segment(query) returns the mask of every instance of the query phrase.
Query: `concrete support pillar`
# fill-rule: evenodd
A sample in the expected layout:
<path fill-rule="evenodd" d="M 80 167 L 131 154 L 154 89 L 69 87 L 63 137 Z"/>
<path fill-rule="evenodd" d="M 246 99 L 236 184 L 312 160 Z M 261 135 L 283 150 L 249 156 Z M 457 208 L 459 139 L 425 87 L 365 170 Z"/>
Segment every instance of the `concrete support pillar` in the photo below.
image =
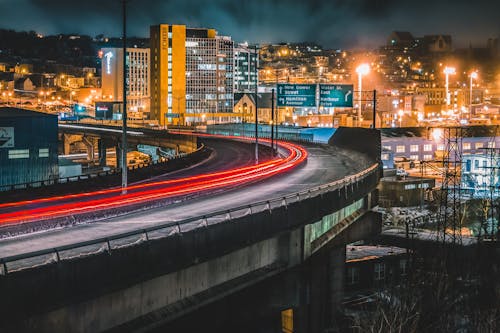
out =
<path fill-rule="evenodd" d="M 70 135 L 64 134 L 62 140 L 63 138 L 63 154 L 65 155 L 69 155 L 70 153 Z"/>
<path fill-rule="evenodd" d="M 329 317 L 331 318 L 330 325 L 335 324 L 335 319 L 339 312 L 343 296 L 345 276 L 346 245 L 341 247 L 335 248 L 330 250 L 328 254 L 329 280 L 329 305 L 330 310 Z"/>
<path fill-rule="evenodd" d="M 98 152 L 99 166 L 103 167 L 106 166 L 106 147 L 105 143 L 103 139 L 98 139 Z"/>
<path fill-rule="evenodd" d="M 94 161 L 95 152 L 94 141 L 92 137 L 85 137 L 85 135 L 82 139 L 82 141 L 84 144 L 86 148 L 87 152 L 87 159 L 90 161 Z"/>

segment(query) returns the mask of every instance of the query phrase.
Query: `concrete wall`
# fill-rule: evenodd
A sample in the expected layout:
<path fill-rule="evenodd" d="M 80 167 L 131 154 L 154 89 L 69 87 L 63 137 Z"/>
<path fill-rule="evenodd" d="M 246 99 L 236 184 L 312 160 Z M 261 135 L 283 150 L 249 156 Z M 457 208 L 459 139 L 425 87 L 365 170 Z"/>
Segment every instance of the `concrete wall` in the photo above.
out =
<path fill-rule="evenodd" d="M 83 302 L 70 305 L 30 319 L 24 323 L 23 328 L 32 329 L 41 332 L 96 332 L 112 328 L 116 331 L 129 331 L 151 323 L 151 319 L 171 318 L 173 314 L 178 315 L 182 312 L 177 309 L 185 307 L 193 296 L 237 278 L 241 280 L 249 273 L 265 268 L 272 269 L 281 269 L 280 262 L 286 263 L 290 255 L 300 259 L 300 232 L 295 232 L 287 235 L 295 240 L 285 239 L 286 246 L 282 246 L 283 241 L 278 237 L 263 241 L 257 243 L 212 260 L 174 272 L 144 281 L 124 289 Z M 203 300 L 199 297 L 191 300 L 195 307 L 203 305 Z M 127 318 L 136 318 L 133 322 L 117 327 L 125 322 Z M 257 276 L 252 276 L 253 281 Z"/>
<path fill-rule="evenodd" d="M 252 244 L 267 244 L 274 244 L 276 236 L 301 228 L 305 225 L 319 220 L 325 215 L 337 210 L 361 198 L 374 189 L 378 182 L 378 173 L 373 173 L 358 181 L 359 186 L 347 186 L 316 196 L 308 196 L 285 207 L 280 207 L 225 221 L 200 227 L 168 237 L 137 244 L 136 246 L 114 249 L 109 253 L 103 253 L 38 267 L 28 270 L 10 273 L 0 277 L 0 294 L 5 301 L 0 303 L 0 312 L 12 321 L 0 321 L 0 326 L 15 323 L 29 323 L 39 325 L 37 329 L 42 332 L 45 326 L 49 332 L 57 323 L 67 325 L 59 319 L 50 319 L 39 315 L 61 311 L 74 311 L 76 315 L 89 318 L 102 313 L 103 316 L 115 306 L 121 307 L 118 313 L 127 314 L 126 303 L 122 303 L 113 298 L 114 293 L 124 290 L 136 291 L 138 286 L 150 280 L 189 268 L 230 254 Z M 234 272 L 238 272 L 238 263 L 248 266 L 248 271 L 254 267 L 250 259 L 253 255 L 249 257 L 242 256 L 229 266 Z M 110 321 L 95 325 L 93 321 L 87 321 L 87 327 L 81 331 L 92 331 L 109 328 Z M 85 307 L 84 303 L 110 294 L 105 303 L 95 303 L 94 306 Z M 283 238 L 280 252 L 280 260 L 291 244 Z M 288 265 L 298 262 L 294 255 L 290 255 L 284 262 Z M 267 265 L 270 261 L 265 256 L 259 255 L 259 265 Z M 121 322 L 132 318 L 128 315 Z M 264 250 L 256 247 L 256 253 Z M 57 310 L 65 307 L 73 310 Z M 238 258 L 238 254 L 234 254 L 232 258 Z M 121 324 L 116 319 L 113 324 Z M 89 312 L 84 314 L 83 309 Z"/>

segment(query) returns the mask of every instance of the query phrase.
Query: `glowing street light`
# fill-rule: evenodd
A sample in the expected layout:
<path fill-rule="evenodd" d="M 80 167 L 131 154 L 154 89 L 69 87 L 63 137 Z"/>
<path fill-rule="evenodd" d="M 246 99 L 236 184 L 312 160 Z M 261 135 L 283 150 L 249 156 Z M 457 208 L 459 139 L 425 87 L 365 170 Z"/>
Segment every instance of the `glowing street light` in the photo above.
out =
<path fill-rule="evenodd" d="M 447 111 L 449 108 L 450 103 L 451 105 L 451 100 L 449 90 L 449 75 L 453 75 L 457 72 L 456 71 L 454 67 L 445 67 L 444 71 L 445 77 L 445 87 L 446 99 Z"/>
<path fill-rule="evenodd" d="M 368 74 L 370 69 L 369 65 L 365 63 L 360 65 L 356 68 L 356 72 L 358 75 L 358 87 L 359 91 L 358 100 L 358 126 L 361 126 L 361 113 L 362 109 L 361 105 L 362 101 L 362 76 Z"/>
<path fill-rule="evenodd" d="M 400 122 L 399 126 L 401 129 L 402 125 L 402 120 L 404 113 L 404 111 L 403 110 L 399 110 L 398 112 L 399 120 L 399 124 Z"/>
<path fill-rule="evenodd" d="M 477 79 L 478 77 L 478 72 L 476 71 L 472 71 L 470 75 L 470 100 L 469 113 L 471 116 L 472 112 L 472 107 L 473 99 L 472 95 L 473 91 L 473 79 Z"/>

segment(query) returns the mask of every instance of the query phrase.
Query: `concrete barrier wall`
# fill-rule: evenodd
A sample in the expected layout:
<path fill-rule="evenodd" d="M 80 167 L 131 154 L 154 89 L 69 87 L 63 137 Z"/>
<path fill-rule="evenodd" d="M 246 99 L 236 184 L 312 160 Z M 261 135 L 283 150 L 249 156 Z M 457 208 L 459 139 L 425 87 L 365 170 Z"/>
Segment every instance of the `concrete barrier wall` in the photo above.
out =
<path fill-rule="evenodd" d="M 86 301 L 133 286 L 154 278 L 179 271 L 200 263 L 209 261 L 229 254 L 251 244 L 255 244 L 321 219 L 325 215 L 340 209 L 367 195 L 376 187 L 379 178 L 376 171 L 361 179 L 355 184 L 342 187 L 323 194 L 308 197 L 289 204 L 285 207 L 264 210 L 256 213 L 213 224 L 208 223 L 188 231 L 171 236 L 118 249 L 112 249 L 110 253 L 104 252 L 92 256 L 62 261 L 56 264 L 50 264 L 0 276 L 0 293 L 4 301 L 0 303 L 0 313 L 10 320 L 0 322 L 0 327 L 15 323 L 23 323 L 28 318 Z"/>

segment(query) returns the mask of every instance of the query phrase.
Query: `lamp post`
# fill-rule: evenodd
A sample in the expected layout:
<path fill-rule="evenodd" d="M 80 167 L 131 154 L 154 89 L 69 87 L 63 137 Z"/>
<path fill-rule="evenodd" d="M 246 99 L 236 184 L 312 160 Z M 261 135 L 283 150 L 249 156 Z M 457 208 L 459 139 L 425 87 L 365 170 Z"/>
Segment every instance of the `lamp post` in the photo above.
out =
<path fill-rule="evenodd" d="M 455 73 L 455 68 L 453 67 L 445 67 L 444 71 L 445 77 L 445 89 L 446 101 L 446 105 L 447 111 L 449 111 L 449 107 L 451 103 L 451 100 L 449 90 L 449 75 L 454 75 Z"/>
<path fill-rule="evenodd" d="M 126 24 L 126 14 L 127 0 L 122 0 L 123 27 L 123 95 L 122 132 L 122 184 L 122 193 L 123 195 L 127 193 L 127 182 L 128 184 L 127 174 L 128 170 L 127 165 L 127 84 L 126 86 L 127 74 L 126 49 L 127 45 Z"/>
<path fill-rule="evenodd" d="M 472 71 L 470 75 L 470 95 L 469 112 L 469 118 L 472 113 L 473 93 L 473 79 L 477 79 L 478 77 L 478 72 L 476 71 Z"/>
<path fill-rule="evenodd" d="M 361 127 L 361 121 L 362 105 L 361 107 L 362 99 L 362 76 L 368 74 L 370 69 L 368 64 L 361 64 L 356 68 L 356 72 L 358 75 L 358 87 L 359 91 L 358 100 L 358 112 L 357 116 L 358 120 L 358 126 Z"/>

